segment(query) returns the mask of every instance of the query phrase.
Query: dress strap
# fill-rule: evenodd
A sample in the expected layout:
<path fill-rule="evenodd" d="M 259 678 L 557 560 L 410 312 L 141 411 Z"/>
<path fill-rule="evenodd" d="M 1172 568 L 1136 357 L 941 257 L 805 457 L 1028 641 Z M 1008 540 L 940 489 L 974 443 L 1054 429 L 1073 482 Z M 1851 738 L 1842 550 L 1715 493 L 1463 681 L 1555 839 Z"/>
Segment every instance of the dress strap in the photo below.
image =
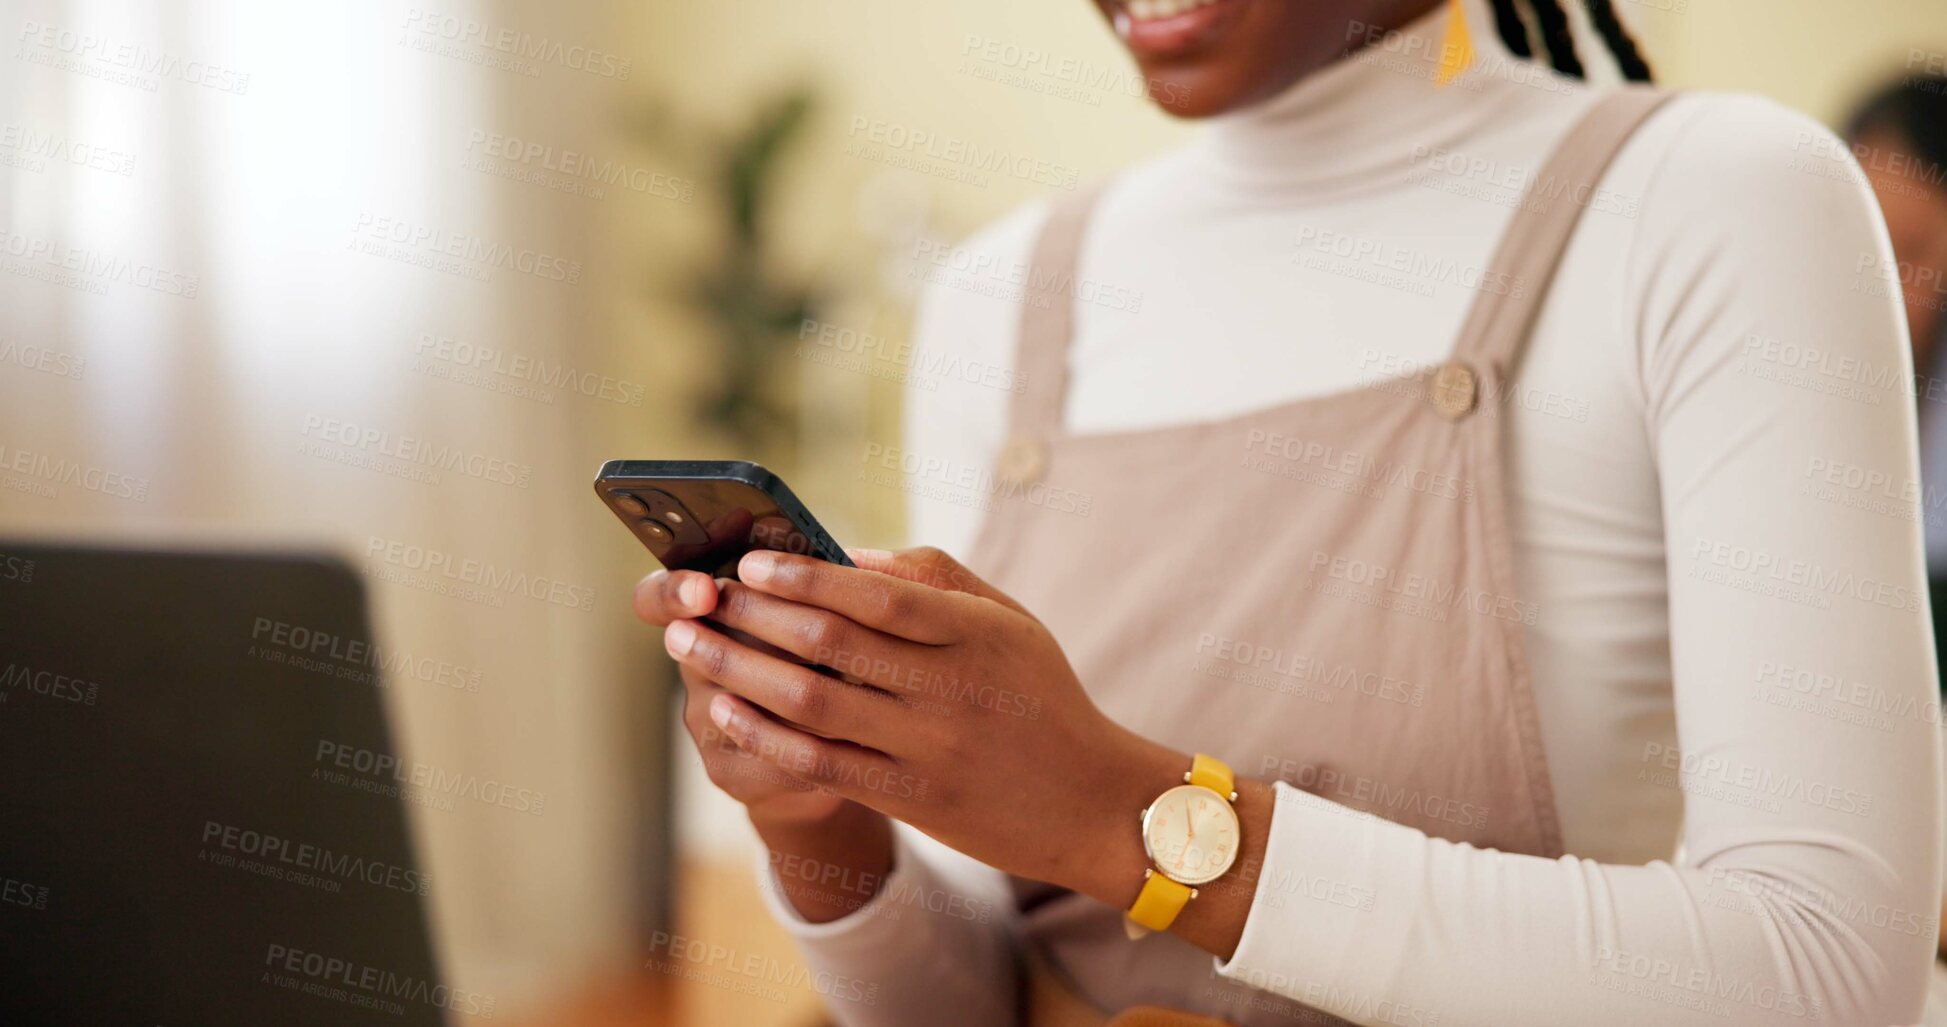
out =
<path fill-rule="evenodd" d="M 1498 379 L 1505 380 L 1511 376 L 1571 235 L 1585 209 L 1599 202 L 1598 183 L 1635 130 L 1675 93 L 1644 87 L 1625 87 L 1601 98 L 1567 135 L 1524 192 L 1513 219 L 1488 266 L 1488 281 L 1514 283 L 1511 288 L 1481 295 L 1469 313 L 1453 351 L 1455 361 L 1492 365 Z"/>
<path fill-rule="evenodd" d="M 1034 247 L 1023 285 L 1015 367 L 1020 389 L 1012 396 L 1012 435 L 1017 439 L 1043 440 L 1059 431 L 1067 384 L 1067 351 L 1073 333 L 1080 247 L 1085 228 L 1103 187 L 1098 184 L 1056 201 Z"/>

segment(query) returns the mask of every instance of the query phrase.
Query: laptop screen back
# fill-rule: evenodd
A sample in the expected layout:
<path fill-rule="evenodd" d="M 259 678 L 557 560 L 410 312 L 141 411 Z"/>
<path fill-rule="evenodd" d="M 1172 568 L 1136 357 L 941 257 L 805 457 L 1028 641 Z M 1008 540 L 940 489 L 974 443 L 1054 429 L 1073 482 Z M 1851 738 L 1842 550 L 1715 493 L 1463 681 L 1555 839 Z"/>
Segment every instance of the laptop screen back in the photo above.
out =
<path fill-rule="evenodd" d="M 0 543 L 0 964 L 9 983 L 0 989 L 0 1023 L 243 1024 L 440 1024 L 449 1010 L 480 1014 L 482 998 L 440 986 L 422 902 L 432 883 L 415 860 L 401 798 L 412 795 L 410 774 L 394 755 L 385 720 L 383 661 L 374 651 L 358 577 L 338 563 L 309 557 L 145 552 Z"/>

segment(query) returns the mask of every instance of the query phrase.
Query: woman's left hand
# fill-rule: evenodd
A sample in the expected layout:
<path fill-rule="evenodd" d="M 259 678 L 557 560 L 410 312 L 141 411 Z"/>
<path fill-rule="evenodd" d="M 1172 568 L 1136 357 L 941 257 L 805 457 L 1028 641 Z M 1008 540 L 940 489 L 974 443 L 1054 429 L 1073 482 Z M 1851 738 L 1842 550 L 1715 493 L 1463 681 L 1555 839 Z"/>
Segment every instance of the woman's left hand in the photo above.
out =
<path fill-rule="evenodd" d="M 790 773 L 912 825 L 958 850 L 1010 873 L 1058 884 L 1121 906 L 1132 900 L 1148 864 L 1139 840 L 1139 813 L 1156 794 L 1180 781 L 1190 756 L 1146 740 L 1112 722 L 1090 701 L 1052 634 L 1026 610 L 936 549 L 854 553 L 860 568 L 847 568 L 801 556 L 760 551 L 747 554 L 738 565 L 742 583 L 725 582 L 712 621 L 762 640 L 815 666 L 804 666 L 752 648 L 697 620 L 675 621 L 665 635 L 670 654 L 728 690 L 712 702 L 710 714 L 739 746 Z"/>

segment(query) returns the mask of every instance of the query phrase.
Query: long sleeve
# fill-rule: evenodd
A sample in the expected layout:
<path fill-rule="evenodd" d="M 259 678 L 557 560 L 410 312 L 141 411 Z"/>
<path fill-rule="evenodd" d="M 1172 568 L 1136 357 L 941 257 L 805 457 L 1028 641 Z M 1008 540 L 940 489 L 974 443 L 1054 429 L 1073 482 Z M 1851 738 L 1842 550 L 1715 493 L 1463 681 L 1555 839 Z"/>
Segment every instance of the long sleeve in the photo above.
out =
<path fill-rule="evenodd" d="M 901 826 L 895 831 L 895 863 L 868 904 L 838 920 L 815 925 L 800 918 L 779 891 L 778 875 L 793 876 L 806 885 L 819 869 L 760 857 L 759 887 L 774 918 L 792 934 L 805 963 L 807 984 L 820 994 L 836 1023 L 848 1027 L 903 1027 L 917 1023 L 949 1027 L 994 1027 L 1012 1022 L 1015 1001 L 1014 964 L 1008 933 L 1014 910 L 998 872 L 972 862 Z"/>
<path fill-rule="evenodd" d="M 1281 786 L 1258 894 L 1239 948 L 1219 972 L 1364 1024 L 1880 1024 L 1916 1022 L 1924 1002 L 1939 910 L 1939 709 L 1918 518 L 1942 516 L 1940 497 L 1918 486 L 1910 358 L 1891 250 L 1870 195 L 1834 138 L 1807 120 L 1756 100 L 1727 99 L 1697 108 L 1649 181 L 1614 298 L 1633 346 L 1644 430 L 1662 500 L 1677 744 L 1646 743 L 1633 763 L 1631 787 L 1681 790 L 1684 845 L 1680 859 L 1629 865 L 1511 855 L 1448 843 Z M 1335 902 L 1351 888 L 1370 902 Z"/>

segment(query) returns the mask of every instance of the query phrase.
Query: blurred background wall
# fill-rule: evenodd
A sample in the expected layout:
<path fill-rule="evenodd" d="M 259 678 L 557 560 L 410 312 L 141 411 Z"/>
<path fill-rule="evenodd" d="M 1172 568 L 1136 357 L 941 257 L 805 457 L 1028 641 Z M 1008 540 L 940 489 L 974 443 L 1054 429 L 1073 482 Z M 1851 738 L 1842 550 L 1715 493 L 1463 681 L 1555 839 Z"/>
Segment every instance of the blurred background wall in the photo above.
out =
<path fill-rule="evenodd" d="M 599 7 L 553 7 L 541 18 L 488 4 L 437 11 L 387 4 L 122 3 L 57 0 L 4 5 L 7 59 L 0 61 L 0 447 L 0 534 L 335 550 L 363 572 L 385 644 L 414 662 L 385 686 L 406 758 L 529 793 L 525 811 L 479 801 L 413 809 L 431 878 L 440 946 L 461 982 L 509 1002 L 558 986 L 561 975 L 627 951 L 635 928 L 634 868 L 657 854 L 634 843 L 645 792 L 650 687 L 656 684 L 626 591 L 643 562 L 590 513 L 589 481 L 600 457 L 638 447 L 663 395 L 644 400 L 651 345 L 620 340 L 612 318 L 641 289 L 629 234 L 658 231 L 653 217 L 632 217 L 628 232 L 607 232 L 625 207 L 678 203 L 624 181 L 594 198 L 529 162 L 498 162 L 485 148 L 499 134 L 622 160 L 610 126 L 630 83 L 587 58 L 616 40 Z M 461 18 L 576 46 L 523 59 L 450 37 Z"/>
<path fill-rule="evenodd" d="M 1156 113 L 1085 0 L 916 3 L 905 0 L 775 0 L 284 4 L 3 0 L 7 55 L 0 79 L 0 535 L 332 547 L 365 572 L 387 643 L 476 674 L 477 691 L 407 676 L 386 687 L 408 757 L 544 793 L 540 815 L 487 806 L 419 812 L 443 951 L 461 986 L 494 993 L 517 1011 L 641 959 L 635 954 L 671 912 L 750 935 L 752 951 L 786 951 L 751 913 L 751 841 L 737 808 L 712 793 L 674 731 L 658 636 L 631 619 L 628 587 L 654 565 L 588 494 L 594 468 L 607 457 L 754 457 L 777 468 L 845 542 L 906 545 L 899 492 L 858 480 L 864 447 L 894 440 L 919 247 L 963 235 L 1045 189 L 1033 181 L 937 161 L 916 166 L 889 140 L 918 134 L 1021 154 L 1087 181 L 1180 139 L 1188 129 Z M 1635 0 L 1618 4 L 1666 84 L 1760 92 L 1832 121 L 1866 88 L 1947 54 L 1947 0 Z M 698 1022 L 766 1023 L 800 1013 L 811 995 L 777 1001 L 720 993 L 703 997 Z M 473 561 L 545 583 L 525 590 L 453 588 L 453 571 Z M 48 478 L 47 458 L 141 482 L 128 496 Z M 461 455 L 457 471 L 427 464 L 426 448 Z"/>

